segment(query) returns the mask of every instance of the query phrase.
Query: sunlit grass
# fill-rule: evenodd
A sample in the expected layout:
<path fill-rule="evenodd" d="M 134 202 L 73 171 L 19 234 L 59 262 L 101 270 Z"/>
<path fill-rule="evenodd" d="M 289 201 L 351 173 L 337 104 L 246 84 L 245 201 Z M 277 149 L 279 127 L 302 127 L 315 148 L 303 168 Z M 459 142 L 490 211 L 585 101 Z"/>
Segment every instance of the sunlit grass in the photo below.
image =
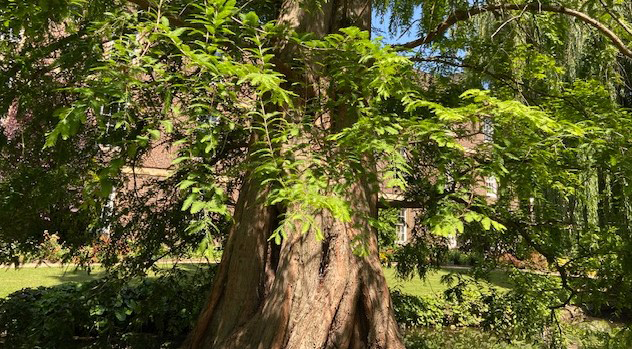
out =
<path fill-rule="evenodd" d="M 11 267 L 0 267 L 0 299 L 8 295 L 23 288 L 34 288 L 42 286 L 48 287 L 70 282 L 80 283 L 94 280 L 103 277 L 105 274 L 104 269 L 98 266 L 93 266 L 91 271 L 77 269 L 75 265 L 57 266 L 40 265 L 36 267 L 30 266 L 17 268 Z M 179 264 L 178 267 L 192 270 L 203 264 Z M 162 262 L 155 265 L 162 269 L 168 269 L 173 267 L 174 263 L 166 263 Z M 150 277 L 154 277 L 156 274 L 149 272 Z"/>
<path fill-rule="evenodd" d="M 466 273 L 467 269 L 461 268 L 442 267 L 444 268 L 429 272 L 423 280 L 416 273 L 413 278 L 403 280 L 397 277 L 394 268 L 385 268 L 384 270 L 388 285 L 392 289 L 397 289 L 404 293 L 418 296 L 429 295 L 441 295 L 449 286 L 441 282 L 442 277 L 450 273 Z M 490 273 L 490 283 L 500 291 L 507 291 L 511 286 L 507 278 L 506 274 L 501 271 L 494 271 Z"/>
<path fill-rule="evenodd" d="M 67 282 L 86 282 L 104 276 L 103 270 L 97 266 L 89 273 L 83 270 L 78 270 L 73 266 L 66 266 L 62 267 L 42 265 L 38 267 L 26 267 L 18 269 L 4 267 L 0 269 L 0 297 L 5 297 L 9 294 L 26 287 L 53 286 Z M 424 295 L 439 295 L 449 287 L 440 281 L 443 276 L 451 272 L 463 273 L 464 269 L 456 269 L 447 267 L 429 273 L 424 280 L 416 276 L 411 279 L 403 280 L 396 277 L 394 268 L 384 268 L 385 274 L 389 287 L 410 294 L 419 296 Z M 501 272 L 492 272 L 491 277 L 491 282 L 501 290 L 505 290 L 510 287 L 505 275 Z M 173 267 L 173 263 L 160 263 L 158 267 L 165 268 Z"/>
<path fill-rule="evenodd" d="M 90 274 L 86 271 L 78 270 L 73 266 L 66 266 L 62 267 L 56 266 L 41 266 L 37 267 L 27 267 L 16 269 L 12 267 L 4 267 L 0 269 L 0 297 L 5 297 L 11 293 L 24 288 L 30 287 L 32 288 L 42 286 L 53 286 L 67 282 L 84 282 L 93 280 L 103 275 L 103 271 L 99 268 L 94 268 Z"/>

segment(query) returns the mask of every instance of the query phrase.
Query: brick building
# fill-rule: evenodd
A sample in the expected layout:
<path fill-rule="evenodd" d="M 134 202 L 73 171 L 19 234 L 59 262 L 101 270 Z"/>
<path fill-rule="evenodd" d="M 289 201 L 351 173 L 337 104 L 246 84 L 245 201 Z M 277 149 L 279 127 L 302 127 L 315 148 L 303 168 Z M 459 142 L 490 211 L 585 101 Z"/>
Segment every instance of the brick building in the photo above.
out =
<path fill-rule="evenodd" d="M 164 144 L 154 144 L 138 166 L 133 168 L 129 167 L 123 168 L 123 173 L 129 177 L 130 181 L 127 189 L 117 188 L 111 196 L 108 205 L 114 205 L 116 201 L 116 192 L 122 190 L 130 190 L 129 186 L 144 182 L 148 179 L 166 179 L 171 173 L 173 168 L 172 161 L 176 156 L 174 149 L 170 149 Z M 407 243 L 413 235 L 413 231 L 418 223 L 417 218 L 421 209 L 417 208 L 400 208 L 398 214 L 398 220 L 396 224 L 397 239 L 395 243 L 402 244 Z M 473 125 L 474 132 L 472 136 L 465 138 L 460 141 L 467 153 L 479 144 L 492 141 L 493 137 L 493 130 L 491 121 L 486 119 L 481 125 Z M 497 183 L 495 177 L 487 177 L 480 180 L 480 185 L 474 188 L 474 194 L 481 196 L 485 196 L 490 200 L 496 200 Z M 387 201 L 403 201 L 405 196 L 397 189 L 384 187 L 379 197 Z M 453 248 L 457 246 L 456 237 L 451 237 L 449 245 Z"/>
<path fill-rule="evenodd" d="M 418 227 L 419 223 L 417 219 L 423 209 L 417 208 L 400 208 L 398 214 L 398 220 L 396 224 L 396 228 L 397 238 L 396 243 L 401 244 L 405 244 L 412 238 L 414 229 Z M 479 125 L 472 125 L 472 135 L 468 137 L 460 139 L 460 144 L 465 148 L 466 154 L 474 151 L 473 148 L 479 145 L 493 140 L 493 126 L 490 119 L 484 119 L 484 122 Z M 477 196 L 483 196 L 490 200 L 496 199 L 498 185 L 495 177 L 485 177 L 480 180 L 478 185 L 473 190 Z M 405 197 L 398 189 L 392 188 L 384 188 L 381 194 L 381 199 L 392 202 L 405 201 Z M 457 248 L 457 241 L 455 236 L 449 238 L 449 248 Z"/>

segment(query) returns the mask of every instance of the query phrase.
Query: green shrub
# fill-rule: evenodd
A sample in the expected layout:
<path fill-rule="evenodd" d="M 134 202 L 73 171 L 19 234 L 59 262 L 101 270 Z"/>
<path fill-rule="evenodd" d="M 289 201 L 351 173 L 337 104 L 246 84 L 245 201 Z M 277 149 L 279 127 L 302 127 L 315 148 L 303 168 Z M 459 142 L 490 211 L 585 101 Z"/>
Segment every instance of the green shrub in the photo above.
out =
<path fill-rule="evenodd" d="M 477 264 L 480 258 L 477 254 L 470 252 L 466 252 L 456 249 L 450 249 L 445 252 L 442 259 L 441 264 L 455 265 L 460 266 L 473 266 Z"/>
<path fill-rule="evenodd" d="M 405 327 L 434 327 L 453 326 L 458 327 L 479 325 L 482 321 L 489 308 L 488 300 L 492 291 L 488 289 L 480 289 L 462 284 L 447 290 L 443 296 L 415 296 L 402 293 L 395 289 L 391 293 L 395 315 L 399 324 Z"/>
<path fill-rule="evenodd" d="M 51 234 L 45 231 L 43 238 L 43 240 L 38 249 L 39 253 L 37 257 L 38 260 L 43 260 L 49 262 L 56 263 L 62 261 L 69 253 L 68 249 L 60 242 L 60 238 L 58 234 Z"/>
<path fill-rule="evenodd" d="M 87 338 L 105 348 L 123 347 L 128 348 L 159 348 L 166 341 L 180 342 L 190 330 L 206 300 L 213 274 L 206 268 L 200 268 L 195 271 L 176 270 L 157 279 L 124 280 L 108 278 L 81 284 L 70 284 L 21 290 L 0 301 L 0 333 L 4 333 L 5 348 L 58 348 L 75 347 L 76 337 Z M 485 284 L 453 275 L 443 280 L 453 285 L 440 296 L 427 295 L 420 297 L 405 294 L 396 289 L 391 291 L 395 315 L 398 322 L 406 331 L 406 344 L 408 349 L 469 348 L 475 343 L 477 348 L 499 349 L 561 347 L 563 343 L 579 344 L 579 348 L 594 349 L 609 348 L 623 349 L 631 346 L 620 345 L 622 334 L 627 334 L 628 341 L 632 337 L 629 330 L 612 330 L 588 326 L 567 328 L 568 338 L 558 340 L 552 337 L 550 310 L 547 306 L 548 300 L 515 292 L 499 293 Z"/>
<path fill-rule="evenodd" d="M 479 349 L 543 349 L 546 347 L 528 343 L 523 341 L 517 341 L 509 343 L 500 340 L 493 335 L 474 328 L 470 328 L 446 329 L 417 329 L 409 331 L 405 334 L 405 344 L 407 349 L 470 349 L 474 348 Z"/>
<path fill-rule="evenodd" d="M 417 326 L 422 326 L 426 327 L 433 326 L 442 326 L 444 323 L 444 307 L 445 303 L 442 298 L 430 296 L 418 297 L 402 293 L 398 290 L 392 290 L 391 295 L 396 319 L 399 324 L 406 327 Z"/>
<path fill-rule="evenodd" d="M 622 327 L 620 324 L 616 325 L 604 320 L 598 320 L 565 326 L 566 340 L 570 347 L 578 347 L 584 349 L 627 349 L 632 348 L 632 327 Z"/>
<path fill-rule="evenodd" d="M 420 297 L 403 294 L 397 290 L 392 292 L 394 310 L 397 321 L 406 328 L 430 327 L 439 328 L 448 328 L 477 327 L 506 342 L 518 340 L 526 340 L 530 342 L 559 342 L 558 333 L 552 331 L 551 313 L 547 305 L 547 300 L 536 297 L 527 297 L 523 294 L 512 291 L 500 293 L 487 284 L 464 278 L 457 274 L 450 274 L 444 277 L 444 282 L 454 285 L 445 291 L 442 296 L 424 296 Z"/>
<path fill-rule="evenodd" d="M 89 314 L 84 293 L 80 285 L 72 284 L 64 284 L 50 288 L 41 287 L 36 289 L 25 289 L 14 293 L 0 302 L 0 333 L 6 333 L 5 345 L 12 348 L 33 348 L 47 343 L 49 347 L 57 347 L 61 344 L 70 340 L 75 336 L 85 336 L 90 331 L 86 325 L 89 321 Z"/>
<path fill-rule="evenodd" d="M 558 333 L 557 323 L 552 322 L 550 310 L 544 303 L 536 299 L 528 299 L 521 295 L 511 292 L 501 294 L 494 292 L 475 293 L 468 287 L 460 294 L 458 284 L 443 296 L 437 297 L 430 296 L 418 297 L 404 294 L 398 291 L 392 291 L 394 309 L 397 320 L 405 328 L 405 341 L 407 349 L 471 348 L 474 342 L 476 348 L 489 349 L 548 348 L 617 349 L 632 348 L 632 332 L 628 329 L 609 326 L 605 321 L 574 324 L 561 324 L 564 329 L 562 333 Z"/>
<path fill-rule="evenodd" d="M 197 272 L 177 270 L 159 278 L 127 281 L 109 278 L 94 281 L 83 284 L 70 284 L 17 291 L 0 301 L 0 333 L 5 333 L 5 345 L 10 348 L 63 348 L 73 341 L 73 337 L 92 337 L 101 342 L 117 341 L 133 333 L 146 333 L 165 338 L 182 338 L 188 333 L 205 301 L 211 284 L 212 272 L 205 268 L 200 268 Z"/>

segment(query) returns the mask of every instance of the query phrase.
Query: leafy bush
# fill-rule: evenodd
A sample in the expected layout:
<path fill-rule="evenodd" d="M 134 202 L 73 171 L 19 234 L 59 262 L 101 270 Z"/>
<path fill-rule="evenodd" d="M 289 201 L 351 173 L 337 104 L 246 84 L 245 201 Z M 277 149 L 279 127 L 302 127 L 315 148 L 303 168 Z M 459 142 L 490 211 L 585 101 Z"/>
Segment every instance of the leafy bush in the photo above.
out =
<path fill-rule="evenodd" d="M 505 340 L 521 339 L 560 341 L 558 329 L 553 327 L 555 324 L 551 315 L 551 311 L 545 299 L 534 297 L 527 297 L 523 294 L 511 291 L 506 294 L 493 296 L 488 301 L 488 308 L 480 325 L 486 330 L 494 333 Z"/>
<path fill-rule="evenodd" d="M 430 329 L 416 329 L 405 334 L 405 344 L 407 349 L 443 349 L 447 348 L 454 349 L 469 349 L 473 348 L 482 349 L 544 349 L 544 346 L 539 346 L 522 341 L 518 341 L 510 343 L 501 341 L 491 334 L 482 331 L 478 329 L 468 328 L 462 328 L 458 329 Z"/>
<path fill-rule="evenodd" d="M 70 284 L 21 290 L 0 301 L 0 332 L 5 334 L 6 348 L 64 348 L 76 342 L 75 337 L 86 338 L 105 347 L 159 348 L 166 341 L 180 342 L 192 327 L 210 289 L 213 273 L 205 267 L 192 271 L 178 269 L 161 277 L 130 280 L 126 281 L 114 278 L 103 279 L 81 284 Z M 477 342 L 477 348 L 498 349 L 561 347 L 570 344 L 589 349 L 613 348 L 620 349 L 631 347 L 616 343 L 631 343 L 622 341 L 622 334 L 627 334 L 628 340 L 632 338 L 631 331 L 590 326 L 566 327 L 567 338 L 561 339 L 552 337 L 550 311 L 546 305 L 550 300 L 528 296 L 515 290 L 500 294 L 486 284 L 455 275 L 445 278 L 445 282 L 454 285 L 440 296 L 428 295 L 420 297 L 405 294 L 396 289 L 391 292 L 396 319 L 405 330 L 406 345 L 408 349 L 468 348 Z"/>
<path fill-rule="evenodd" d="M 74 284 L 64 284 L 51 288 L 25 289 L 14 293 L 0 302 L 0 333 L 6 333 L 5 343 L 8 347 L 21 348 L 33 348 L 46 343 L 50 346 L 55 347 L 71 339 L 75 335 L 81 336 L 86 334 L 89 312 L 85 304 L 86 300 L 81 291 L 81 286 Z"/>
<path fill-rule="evenodd" d="M 565 326 L 565 331 L 567 335 L 567 342 L 570 347 L 578 347 L 584 349 L 627 349 L 632 348 L 632 327 L 622 327 L 603 320 L 598 321 L 593 321 L 577 324 L 573 326 Z"/>
<path fill-rule="evenodd" d="M 480 325 L 489 308 L 489 302 L 494 292 L 489 289 L 477 289 L 471 286 L 458 285 L 447 290 L 443 296 L 415 296 L 402 293 L 397 290 L 391 291 L 392 300 L 396 318 L 399 324 L 405 327 L 438 327 L 451 326 L 456 327 L 473 326 Z"/>
<path fill-rule="evenodd" d="M 447 274 L 443 281 L 454 286 L 445 291 L 442 296 L 425 296 L 419 297 L 403 294 L 397 291 L 392 292 L 393 304 L 397 321 L 406 328 L 428 327 L 441 328 L 479 327 L 491 335 L 507 342 L 518 340 L 523 340 L 536 343 L 560 343 L 560 333 L 556 332 L 548 305 L 551 300 L 545 297 L 524 294 L 523 290 L 514 290 L 504 293 L 499 292 L 487 283 L 462 277 L 458 274 Z"/>
<path fill-rule="evenodd" d="M 430 296 L 418 297 L 402 293 L 398 290 L 392 290 L 391 294 L 395 315 L 398 323 L 406 327 L 413 326 L 442 326 L 444 323 L 444 313 L 443 311 L 445 303 L 442 298 Z"/>
<path fill-rule="evenodd" d="M 472 266 L 476 264 L 479 258 L 477 255 L 471 252 L 466 252 L 456 249 L 451 249 L 446 252 L 442 261 L 442 264 L 449 264 L 461 266 Z"/>
<path fill-rule="evenodd" d="M 391 292 L 396 318 L 405 330 L 405 341 L 407 349 L 471 348 L 474 342 L 477 348 L 489 349 L 548 348 L 617 349 L 632 348 L 632 331 L 627 328 L 614 327 L 604 321 L 594 321 L 576 324 L 561 324 L 563 332 L 558 332 L 557 323 L 552 322 L 550 309 L 542 302 L 535 299 L 528 299 L 521 295 L 511 291 L 507 293 L 486 292 L 476 293 L 466 288 L 461 296 L 456 296 L 460 288 L 458 284 L 442 296 L 426 296 L 420 297 L 404 294 L 396 290 Z"/>
<path fill-rule="evenodd" d="M 61 261 L 64 255 L 67 254 L 67 251 L 61 242 L 60 244 L 60 238 L 58 234 L 51 234 L 46 231 L 44 234 L 44 239 L 40 246 L 39 252 L 41 251 L 39 258 L 51 262 L 57 262 Z"/>
<path fill-rule="evenodd" d="M 168 274 L 159 278 L 127 281 L 110 278 L 98 280 L 83 284 L 70 284 L 17 291 L 0 301 L 0 333 L 6 333 L 5 343 L 9 348 L 64 347 L 73 341 L 73 337 L 92 337 L 100 341 L 107 342 L 119 340 L 131 333 L 150 333 L 156 336 L 167 338 L 181 338 L 188 333 L 206 299 L 210 286 L 213 273 L 204 267 L 195 271 L 175 270 Z"/>

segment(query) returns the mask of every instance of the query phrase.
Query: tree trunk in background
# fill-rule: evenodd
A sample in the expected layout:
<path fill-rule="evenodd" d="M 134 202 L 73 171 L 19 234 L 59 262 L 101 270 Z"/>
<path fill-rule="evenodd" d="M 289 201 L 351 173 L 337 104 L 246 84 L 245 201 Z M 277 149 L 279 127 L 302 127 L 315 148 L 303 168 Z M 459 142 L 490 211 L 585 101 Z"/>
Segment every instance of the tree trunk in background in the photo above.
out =
<path fill-rule="evenodd" d="M 277 225 L 278 210 L 262 203 L 268 193 L 267 189 L 251 176 L 247 176 L 241 189 L 235 212 L 235 224 L 231 229 L 209 300 L 184 347 L 193 349 L 206 348 L 350 348 L 404 348 L 392 308 L 390 296 L 378 257 L 376 234 L 364 220 L 356 219 L 348 223 L 342 223 L 323 213 L 317 219 L 321 224 L 325 240 L 319 242 L 313 235 L 288 232 L 288 238 L 279 246 L 267 241 Z M 279 21 L 304 32 L 312 32 L 319 36 L 334 32 L 342 27 L 353 25 L 369 31 L 371 14 L 370 0 L 330 0 L 323 4 L 322 12 L 314 11 L 309 14 L 300 7 L 305 2 L 296 0 L 286 0 L 282 8 Z M 377 217 L 377 187 L 366 182 L 359 181 L 352 185 L 347 197 L 356 212 Z M 369 251 L 369 256 L 361 257 L 352 254 L 353 239 L 364 239 Z M 338 127 L 353 123 L 342 111 L 332 118 Z M 282 51 L 277 55 L 281 60 L 284 55 Z"/>

